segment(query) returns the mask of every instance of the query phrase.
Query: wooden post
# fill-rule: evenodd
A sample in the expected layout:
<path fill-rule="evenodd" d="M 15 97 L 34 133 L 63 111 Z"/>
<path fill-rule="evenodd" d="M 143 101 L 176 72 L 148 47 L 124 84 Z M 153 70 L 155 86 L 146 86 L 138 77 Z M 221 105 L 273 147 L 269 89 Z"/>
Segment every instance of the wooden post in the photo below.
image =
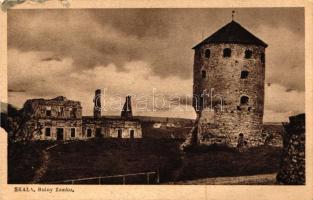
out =
<path fill-rule="evenodd" d="M 150 181 L 149 180 L 149 175 L 151 174 L 147 173 L 147 183 L 148 185 Z"/>
<path fill-rule="evenodd" d="M 123 176 L 123 185 L 125 185 L 126 179 L 125 181 L 125 176 Z"/>
<path fill-rule="evenodd" d="M 98 184 L 101 185 L 101 177 L 99 177 L 98 180 Z"/>
<path fill-rule="evenodd" d="M 159 185 L 160 181 L 160 171 L 161 170 L 157 169 L 157 182 Z"/>

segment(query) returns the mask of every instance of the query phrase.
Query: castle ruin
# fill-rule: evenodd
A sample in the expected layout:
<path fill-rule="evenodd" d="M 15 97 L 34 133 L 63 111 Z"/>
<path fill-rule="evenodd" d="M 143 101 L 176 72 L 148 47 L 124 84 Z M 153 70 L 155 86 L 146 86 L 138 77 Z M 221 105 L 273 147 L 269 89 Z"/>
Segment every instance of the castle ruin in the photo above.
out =
<path fill-rule="evenodd" d="M 82 140 L 96 137 L 103 138 L 142 138 L 142 132 L 140 120 L 127 117 L 126 119 L 123 115 L 120 117 L 107 117 L 101 115 L 101 90 L 97 89 L 95 92 L 94 105 L 94 116 L 82 116 L 82 107 L 79 101 L 68 100 L 66 97 L 61 96 L 51 99 L 30 99 L 26 101 L 21 111 L 26 115 L 32 116 L 31 117 L 28 124 L 36 129 L 40 129 L 39 134 L 25 133 L 26 134 L 33 134 L 32 140 L 57 140 L 61 141 L 68 140 Z M 132 116 L 132 111 L 128 112 L 128 116 Z M 125 102 L 130 106 L 130 96 L 128 96 L 129 103 Z M 34 129 L 27 129 L 30 131 Z"/>

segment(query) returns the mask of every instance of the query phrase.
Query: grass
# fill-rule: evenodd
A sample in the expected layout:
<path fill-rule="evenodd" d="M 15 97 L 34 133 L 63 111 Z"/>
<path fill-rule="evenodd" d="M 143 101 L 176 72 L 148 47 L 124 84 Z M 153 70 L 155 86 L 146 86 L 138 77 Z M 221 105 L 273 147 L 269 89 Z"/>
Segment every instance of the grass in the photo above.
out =
<path fill-rule="evenodd" d="M 244 152 L 240 153 L 234 149 L 221 147 L 210 147 L 208 148 L 204 147 L 194 150 L 185 154 L 183 164 L 180 169 L 174 181 L 188 180 L 192 180 L 196 178 L 218 177 L 233 176 L 242 176 L 260 174 L 273 173 L 278 172 L 279 168 L 280 160 L 282 149 L 277 147 L 267 146 L 261 146 L 252 148 Z"/>
<path fill-rule="evenodd" d="M 72 143 L 57 146 L 57 147 L 50 150 L 50 163 L 47 172 L 41 182 L 52 182 L 61 180 L 113 175 L 134 173 L 156 171 L 160 169 L 161 179 L 165 180 L 169 180 L 172 171 L 180 165 L 180 152 L 178 151 L 178 147 L 181 141 L 164 139 L 158 140 L 136 140 L 132 141 L 128 140 L 108 139 L 93 139 L 95 140 L 83 141 L 76 141 Z"/>
<path fill-rule="evenodd" d="M 28 183 L 32 181 L 35 174 L 35 172 L 42 163 L 41 157 L 41 153 L 44 149 L 52 144 L 52 142 L 44 141 L 46 142 L 38 141 L 39 142 L 21 143 L 9 143 L 8 148 L 8 183 L 10 184 L 12 183 L 17 184 Z"/>
<path fill-rule="evenodd" d="M 210 177 L 239 176 L 271 173 L 278 172 L 281 153 L 281 148 L 266 146 L 262 146 L 250 149 L 242 153 L 230 148 L 217 146 L 194 148 L 185 153 L 179 151 L 179 145 L 184 141 L 177 139 L 140 139 L 132 141 L 128 140 L 108 139 L 93 139 L 88 141 L 77 141 L 66 144 L 61 143 L 57 146 L 49 150 L 49 158 L 48 169 L 42 178 L 40 183 L 45 183 L 73 179 L 123 174 L 154 171 L 160 170 L 160 181 L 163 183 L 176 181 L 191 180 Z M 9 162 L 9 183 L 28 183 L 32 180 L 35 170 L 42 164 L 40 154 L 43 149 L 53 144 L 48 142 L 36 142 L 25 145 L 15 144 L 9 146 L 10 157 Z"/>

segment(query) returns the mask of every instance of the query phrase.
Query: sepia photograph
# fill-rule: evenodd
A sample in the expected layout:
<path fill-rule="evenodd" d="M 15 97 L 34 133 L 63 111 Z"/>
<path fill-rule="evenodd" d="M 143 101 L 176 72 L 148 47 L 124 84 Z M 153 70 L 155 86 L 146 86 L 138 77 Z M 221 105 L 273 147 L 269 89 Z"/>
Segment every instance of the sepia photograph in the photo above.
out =
<path fill-rule="evenodd" d="M 1 101 L 1 127 L 7 132 L 7 184 L 70 185 L 306 185 L 305 131 L 305 11 L 303 7 L 234 7 L 230 8 L 147 8 L 7 9 L 7 81 L 8 102 Z M 40 186 L 37 190 L 47 190 Z"/>

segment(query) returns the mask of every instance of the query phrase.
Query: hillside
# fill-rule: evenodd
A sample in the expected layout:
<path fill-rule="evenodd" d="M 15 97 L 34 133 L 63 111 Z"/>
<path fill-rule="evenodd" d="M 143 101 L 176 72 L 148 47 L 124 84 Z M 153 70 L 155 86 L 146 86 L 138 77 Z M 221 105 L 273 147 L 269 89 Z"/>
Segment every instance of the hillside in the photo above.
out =
<path fill-rule="evenodd" d="M 87 141 L 75 141 L 67 144 L 63 143 L 50 143 L 49 145 L 58 145 L 46 151 L 45 158 L 38 151 L 44 147 L 39 141 L 28 145 L 26 149 L 22 144 L 8 147 L 10 152 L 19 152 L 18 156 L 10 161 L 9 183 L 27 183 L 32 182 L 36 171 L 44 166 L 45 170 L 40 177 L 39 183 L 48 183 L 81 178 L 104 176 L 145 172 L 159 172 L 160 179 L 160 183 L 164 183 L 213 177 L 241 176 L 270 173 L 274 173 L 278 171 L 280 162 L 281 148 L 266 146 L 261 146 L 242 153 L 238 152 L 234 149 L 223 147 L 200 147 L 195 149 L 191 149 L 189 153 L 184 153 L 179 150 L 179 146 L 183 140 L 175 139 L 142 139 L 132 141 L 128 140 L 108 139 L 95 139 Z M 137 179 L 132 179 L 128 180 L 127 184 L 135 183 L 140 184 L 146 183 L 146 178 L 142 177 Z M 107 180 L 101 184 L 121 184 L 121 178 L 117 179 Z M 152 176 L 149 181 L 152 183 L 156 181 L 156 176 Z M 21 172 L 28 175 L 27 177 L 21 176 Z M 38 148 L 35 153 L 32 147 Z M 18 151 L 18 149 L 25 149 L 22 151 Z"/>

